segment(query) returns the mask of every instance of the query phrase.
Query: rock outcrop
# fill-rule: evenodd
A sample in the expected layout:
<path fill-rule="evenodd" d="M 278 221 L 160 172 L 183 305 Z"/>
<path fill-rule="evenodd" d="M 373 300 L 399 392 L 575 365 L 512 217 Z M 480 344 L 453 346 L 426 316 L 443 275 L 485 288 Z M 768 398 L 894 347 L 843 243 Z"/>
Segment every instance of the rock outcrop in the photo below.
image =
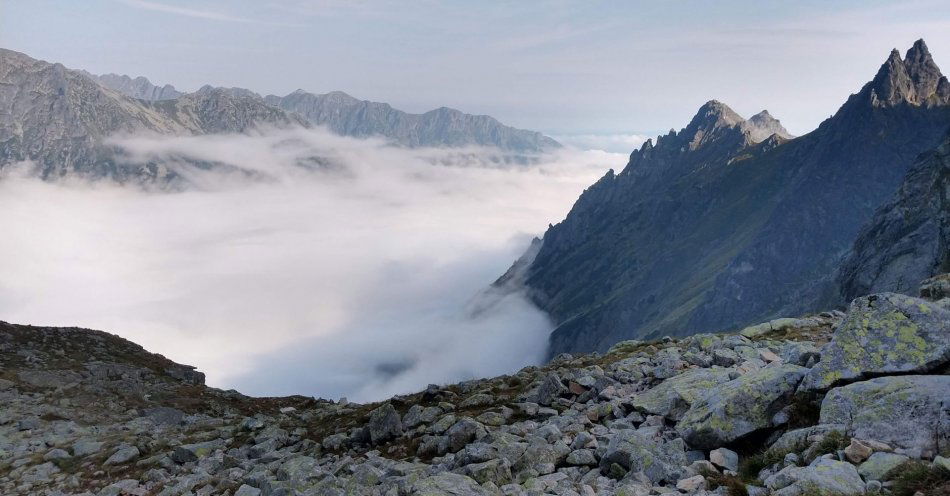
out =
<path fill-rule="evenodd" d="M 852 249 L 841 265 L 836 282 L 841 301 L 848 301 L 860 295 L 886 291 L 910 294 L 915 290 L 917 281 L 950 270 L 950 136 L 938 148 L 922 155 L 908 173 L 894 196 L 876 212 L 872 220 L 863 228 Z"/>
<path fill-rule="evenodd" d="M 679 339 L 621 342 L 604 355 L 562 355 L 542 367 L 527 367 L 512 375 L 429 387 L 420 392 L 365 405 L 300 397 L 253 398 L 204 386 L 202 374 L 107 333 L 77 329 L 0 325 L 0 493 L 55 495 L 345 495 L 620 495 L 681 494 L 698 496 L 836 494 L 935 494 L 950 485 L 945 455 L 950 447 L 950 378 L 944 369 L 879 368 L 873 378 L 846 374 L 852 364 L 839 361 L 839 349 L 849 347 L 857 323 L 884 336 L 912 326 L 927 350 L 942 344 L 946 334 L 948 300 L 933 301 L 881 293 L 858 299 L 845 314 L 834 312 L 764 324 L 755 334 L 701 334 Z M 840 366 L 839 374 L 853 381 L 795 395 L 802 381 Z M 871 338 L 860 343 L 868 356 L 882 356 L 899 346 L 887 340 Z M 881 325 L 877 314 L 899 316 L 900 326 Z M 944 296 L 928 280 L 927 293 Z"/>

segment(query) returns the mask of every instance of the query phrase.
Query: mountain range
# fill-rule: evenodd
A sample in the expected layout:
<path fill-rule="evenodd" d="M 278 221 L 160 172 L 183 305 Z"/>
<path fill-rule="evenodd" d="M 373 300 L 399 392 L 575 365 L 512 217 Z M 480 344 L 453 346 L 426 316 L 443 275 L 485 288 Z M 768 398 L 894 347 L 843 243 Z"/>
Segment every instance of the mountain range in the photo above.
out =
<path fill-rule="evenodd" d="M 937 191 L 944 169 L 906 174 L 918 156 L 942 144 L 950 127 L 950 85 L 934 62 L 923 40 L 918 40 L 903 58 L 895 49 L 868 83 L 811 133 L 793 139 L 766 113 L 747 121 L 718 101 L 707 102 L 684 129 L 647 142 L 633 153 L 621 173 L 609 172 L 582 194 L 564 220 L 550 228 L 495 285 L 506 286 L 519 281 L 531 299 L 557 323 L 550 339 L 550 354 L 606 350 L 617 341 L 693 334 L 701 330 L 726 330 L 786 315 L 796 315 L 838 304 L 872 286 L 875 290 L 896 289 L 885 265 L 900 273 L 909 263 L 889 261 L 901 251 L 875 235 L 883 229 L 893 240 L 906 236 L 905 216 L 893 209 L 917 208 L 918 235 L 905 243 L 912 246 L 928 235 L 927 258 L 915 259 L 912 277 L 933 272 L 946 261 L 946 230 L 925 208 L 942 208 L 937 200 L 915 198 L 916 191 Z M 869 230 L 855 247 L 860 232 L 874 218 L 881 227 Z M 903 197 L 888 202 L 907 175 Z M 885 276 L 855 275 L 870 266 Z M 925 159 L 925 165 L 939 163 L 940 151 Z M 838 269 L 845 258 L 853 269 Z"/>
<path fill-rule="evenodd" d="M 298 90 L 283 97 L 271 95 L 265 97 L 265 101 L 287 111 L 297 113 L 314 125 L 325 126 L 337 134 L 358 137 L 383 136 L 405 146 L 460 146 L 473 145 L 492 146 L 507 150 L 523 152 L 538 152 L 555 149 L 561 146 L 558 142 L 540 133 L 512 128 L 502 124 L 490 116 L 466 114 L 454 109 L 443 107 L 421 114 L 411 114 L 393 108 L 388 104 L 357 99 L 341 91 L 318 95 Z"/>
<path fill-rule="evenodd" d="M 419 115 L 405 113 L 381 103 L 359 101 L 340 92 L 318 95 L 297 91 L 283 98 L 271 96 L 264 98 L 248 89 L 205 86 L 193 93 L 183 93 L 168 85 L 159 87 L 143 77 L 133 78 L 111 74 L 100 76 L 35 59 L 15 51 L 0 49 L 0 170 L 13 163 L 29 161 L 37 175 L 45 179 L 75 176 L 92 179 L 107 178 L 121 182 L 170 182 L 176 175 L 159 164 L 128 164 L 123 161 L 120 151 L 108 143 L 109 136 L 144 132 L 162 135 L 197 135 L 221 133 L 244 133 L 261 127 L 324 126 L 339 134 L 361 138 L 379 136 L 403 146 L 491 146 L 517 153 L 535 153 L 560 147 L 557 142 L 538 133 L 508 127 L 487 116 L 475 116 L 445 108 Z"/>

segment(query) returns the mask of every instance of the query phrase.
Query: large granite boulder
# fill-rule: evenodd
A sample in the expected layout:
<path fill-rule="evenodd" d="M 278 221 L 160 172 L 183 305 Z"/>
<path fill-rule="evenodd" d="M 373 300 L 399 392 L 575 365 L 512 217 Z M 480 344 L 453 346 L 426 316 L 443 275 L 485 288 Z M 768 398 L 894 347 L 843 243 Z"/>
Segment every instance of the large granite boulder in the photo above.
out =
<path fill-rule="evenodd" d="M 756 431 L 774 426 L 775 414 L 785 407 L 798 384 L 808 369 L 794 365 L 780 365 L 768 367 L 749 373 L 710 389 L 709 394 L 691 406 L 677 426 L 677 432 L 693 447 L 703 449 L 717 448 Z"/>
<path fill-rule="evenodd" d="M 679 439 L 667 442 L 654 439 L 632 430 L 624 431 L 612 437 L 600 462 L 601 471 L 607 474 L 611 473 L 613 464 L 619 465 L 625 471 L 631 473 L 641 473 L 654 483 L 667 482 L 676 482 L 687 464 L 686 452 L 684 443 Z"/>
<path fill-rule="evenodd" d="M 789 466 L 765 480 L 766 486 L 773 491 L 773 495 L 786 496 L 797 496 L 803 494 L 807 491 L 815 491 L 811 494 L 846 496 L 865 495 L 865 485 L 855 467 L 848 463 L 824 458 L 820 458 L 807 467 Z"/>
<path fill-rule="evenodd" d="M 821 361 L 807 374 L 799 389 L 805 392 L 823 391 L 837 385 L 853 382 L 877 375 L 905 373 L 926 373 L 950 362 L 950 312 L 932 302 L 923 299 L 892 293 L 882 293 L 853 300 L 845 319 L 836 331 L 831 342 L 822 349 Z"/>
<path fill-rule="evenodd" d="M 687 371 L 664 381 L 655 387 L 634 397 L 631 403 L 638 410 L 651 415 L 660 415 L 672 420 L 679 420 L 693 404 L 701 399 L 711 390 L 717 386 L 730 380 L 730 370 L 722 368 L 695 368 Z"/>
<path fill-rule="evenodd" d="M 367 432 L 371 442 L 374 445 L 381 443 L 393 438 L 397 437 L 403 433 L 403 428 L 399 414 L 392 405 L 391 403 L 387 402 L 371 412 L 369 421 L 367 424 Z"/>
<path fill-rule="evenodd" d="M 412 494 L 418 496 L 443 496 L 447 495 L 456 496 L 474 496 L 493 495 L 494 493 L 483 488 L 473 479 L 463 475 L 446 472 L 417 481 L 412 487 Z"/>
<path fill-rule="evenodd" d="M 884 442 L 912 456 L 932 456 L 950 448 L 950 376 L 896 376 L 877 378 L 833 389 L 827 393 L 821 405 L 820 424 L 844 424 L 852 436 L 861 439 L 871 439 Z"/>

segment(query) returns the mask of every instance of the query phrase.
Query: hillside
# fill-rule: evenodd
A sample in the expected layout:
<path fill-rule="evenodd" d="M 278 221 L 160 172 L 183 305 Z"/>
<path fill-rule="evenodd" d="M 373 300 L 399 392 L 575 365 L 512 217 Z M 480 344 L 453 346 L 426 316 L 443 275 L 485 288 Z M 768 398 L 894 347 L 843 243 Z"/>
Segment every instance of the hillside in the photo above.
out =
<path fill-rule="evenodd" d="M 548 229 L 533 260 L 519 262 L 525 289 L 534 302 L 558 324 L 551 338 L 551 356 L 561 352 L 605 351 L 614 343 L 627 339 L 651 339 L 666 335 L 685 336 L 701 330 L 732 330 L 755 322 L 827 308 L 836 268 L 874 212 L 892 196 L 918 155 L 939 145 L 950 126 L 950 85 L 934 63 L 922 39 L 903 56 L 893 51 L 873 79 L 812 133 L 789 140 L 778 133 L 759 141 L 763 133 L 719 101 L 706 103 L 685 128 L 644 144 L 620 173 L 610 172 L 583 193 L 564 220 Z"/>
<path fill-rule="evenodd" d="M 928 299 L 886 293 L 857 298 L 845 313 L 833 312 L 754 325 L 739 333 L 621 342 L 602 355 L 563 355 L 541 367 L 528 367 L 512 375 L 448 385 L 431 385 L 423 391 L 366 405 L 298 397 L 252 398 L 203 386 L 204 375 L 115 336 L 85 329 L 0 325 L 0 490 L 5 494 L 95 494 L 372 495 L 685 494 L 839 494 L 941 495 L 950 483 L 950 419 L 945 403 L 950 394 L 950 274 L 923 283 L 921 291 Z"/>

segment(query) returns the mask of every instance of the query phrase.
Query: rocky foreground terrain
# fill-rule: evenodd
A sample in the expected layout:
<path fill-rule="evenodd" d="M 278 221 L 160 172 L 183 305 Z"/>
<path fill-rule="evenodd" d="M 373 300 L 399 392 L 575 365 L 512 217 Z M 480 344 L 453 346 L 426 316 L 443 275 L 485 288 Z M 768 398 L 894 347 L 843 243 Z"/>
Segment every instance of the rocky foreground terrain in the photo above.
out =
<path fill-rule="evenodd" d="M 729 494 L 734 495 L 947 495 L 950 487 L 950 274 L 924 281 L 918 298 L 886 292 L 855 299 L 846 311 L 769 321 L 732 334 L 704 334 L 653 342 L 623 341 L 604 354 L 561 355 L 542 367 L 527 367 L 516 374 L 441 386 L 371 405 L 300 397 L 254 398 L 205 386 L 203 374 L 105 332 L 73 328 L 46 328 L 0 323 L 0 494 L 191 495 L 573 495 Z"/>

